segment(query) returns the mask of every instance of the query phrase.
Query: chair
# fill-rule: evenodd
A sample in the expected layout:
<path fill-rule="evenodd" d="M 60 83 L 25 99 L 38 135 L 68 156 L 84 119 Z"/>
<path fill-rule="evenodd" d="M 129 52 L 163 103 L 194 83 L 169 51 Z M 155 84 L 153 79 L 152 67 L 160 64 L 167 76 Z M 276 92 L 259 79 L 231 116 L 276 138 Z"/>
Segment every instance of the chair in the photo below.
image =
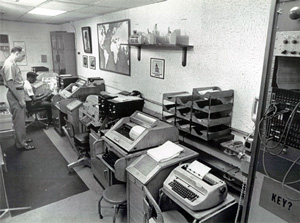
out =
<path fill-rule="evenodd" d="M 126 207 L 127 205 L 126 183 L 126 178 L 124 179 L 123 173 L 125 168 L 121 169 L 115 165 L 115 169 L 114 176 L 120 183 L 111 185 L 104 189 L 104 190 L 100 199 L 98 203 L 98 207 L 99 215 L 100 219 L 104 219 L 101 213 L 101 201 L 104 200 L 108 203 L 112 204 L 114 208 L 114 210 L 113 223 L 115 223 L 117 214 L 121 206 L 122 207 Z"/>
<path fill-rule="evenodd" d="M 26 124 L 25 126 L 26 130 L 29 126 L 36 124 L 39 124 L 45 127 L 45 129 L 48 129 L 48 124 L 41 121 L 38 117 L 38 113 L 46 111 L 47 110 L 43 107 L 39 108 L 30 108 L 30 110 L 27 106 L 27 115 L 35 117 L 34 118 L 34 120 Z"/>
<path fill-rule="evenodd" d="M 144 223 L 154 223 L 152 222 L 161 223 L 188 223 L 187 219 L 179 212 L 176 210 L 174 210 L 162 212 L 159 206 L 149 191 L 146 186 L 143 186 L 144 197 L 143 199 L 144 219 Z"/>
<path fill-rule="evenodd" d="M 115 223 L 117 214 L 121 206 L 125 206 L 126 207 L 127 200 L 126 193 L 126 185 L 124 184 L 115 184 L 106 188 L 103 192 L 98 204 L 99 215 L 100 219 L 103 219 L 103 217 L 101 213 L 101 203 L 102 199 L 111 204 L 113 204 L 114 208 L 114 210 L 113 223 Z"/>
<path fill-rule="evenodd" d="M 75 133 L 74 127 L 71 122 L 70 123 L 66 117 L 65 119 L 66 125 L 62 127 L 62 128 L 70 143 L 73 149 L 77 154 L 78 156 L 78 160 L 73 162 L 69 164 L 68 165 L 69 172 L 72 172 L 74 167 L 82 166 L 86 166 L 91 167 L 90 161 L 89 150 L 90 152 L 89 137 L 89 133 L 87 132 L 79 133 Z"/>

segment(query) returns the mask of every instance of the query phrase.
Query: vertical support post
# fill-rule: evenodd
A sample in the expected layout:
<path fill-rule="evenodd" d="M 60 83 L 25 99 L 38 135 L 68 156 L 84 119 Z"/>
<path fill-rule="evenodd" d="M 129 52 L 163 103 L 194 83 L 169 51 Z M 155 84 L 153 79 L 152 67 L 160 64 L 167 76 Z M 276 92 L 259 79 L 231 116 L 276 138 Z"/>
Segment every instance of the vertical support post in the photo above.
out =
<path fill-rule="evenodd" d="M 182 66 L 185 67 L 187 62 L 187 47 L 183 47 L 182 50 Z"/>
<path fill-rule="evenodd" d="M 138 61 L 142 60 L 141 59 L 141 46 L 142 45 L 138 46 L 137 57 Z"/>

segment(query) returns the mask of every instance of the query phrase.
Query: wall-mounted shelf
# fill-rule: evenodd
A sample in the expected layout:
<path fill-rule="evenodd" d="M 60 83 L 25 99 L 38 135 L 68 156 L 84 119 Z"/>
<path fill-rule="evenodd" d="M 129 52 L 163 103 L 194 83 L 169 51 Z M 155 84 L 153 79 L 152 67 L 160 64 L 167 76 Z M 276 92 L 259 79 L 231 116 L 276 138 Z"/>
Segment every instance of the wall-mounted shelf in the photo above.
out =
<path fill-rule="evenodd" d="M 188 49 L 192 49 L 194 47 L 190 45 L 182 45 L 178 44 L 174 45 L 157 45 L 139 44 L 129 44 L 129 46 L 133 46 L 138 48 L 137 57 L 139 62 L 141 59 L 141 50 L 142 48 L 147 49 L 155 49 L 172 50 L 182 50 L 182 66 L 184 66 L 185 67 L 187 63 L 187 53 Z"/>

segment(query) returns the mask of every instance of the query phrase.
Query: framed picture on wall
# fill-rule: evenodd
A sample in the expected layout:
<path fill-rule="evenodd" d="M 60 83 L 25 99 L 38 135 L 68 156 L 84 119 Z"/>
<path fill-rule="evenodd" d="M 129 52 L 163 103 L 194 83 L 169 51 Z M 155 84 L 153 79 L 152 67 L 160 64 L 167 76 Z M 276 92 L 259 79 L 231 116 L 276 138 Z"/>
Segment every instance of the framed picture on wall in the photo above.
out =
<path fill-rule="evenodd" d="M 96 60 L 94 56 L 89 56 L 89 60 L 90 64 L 89 64 L 91 69 L 96 69 Z"/>
<path fill-rule="evenodd" d="M 130 20 L 122 20 L 120 21 L 111 22 L 98 24 L 97 25 L 98 40 L 99 52 L 99 68 L 102 70 L 108 71 L 130 76 L 130 48 L 128 45 L 128 40 L 130 32 Z"/>
<path fill-rule="evenodd" d="M 26 48 L 25 42 L 23 41 L 13 41 L 13 47 L 14 47 L 18 46 L 23 48 L 25 51 L 25 57 L 23 61 L 19 62 L 16 63 L 20 66 L 26 66 L 27 64 Z"/>
<path fill-rule="evenodd" d="M 87 69 L 88 65 L 88 56 L 84 55 L 83 56 L 83 67 L 86 67 Z"/>
<path fill-rule="evenodd" d="M 0 40 L 1 44 L 0 51 L 0 65 L 2 66 L 5 61 L 10 55 L 10 51 L 9 36 L 5 34 L 0 34 Z M 1 76 L 0 78 L 2 78 L 1 74 L 0 76 Z"/>
<path fill-rule="evenodd" d="M 90 27 L 82 27 L 82 35 L 84 50 L 85 53 L 92 53 L 91 35 L 91 31 Z"/>
<path fill-rule="evenodd" d="M 164 59 L 152 58 L 150 60 L 150 76 L 153 77 L 157 78 L 164 79 L 165 67 L 165 61 Z"/>

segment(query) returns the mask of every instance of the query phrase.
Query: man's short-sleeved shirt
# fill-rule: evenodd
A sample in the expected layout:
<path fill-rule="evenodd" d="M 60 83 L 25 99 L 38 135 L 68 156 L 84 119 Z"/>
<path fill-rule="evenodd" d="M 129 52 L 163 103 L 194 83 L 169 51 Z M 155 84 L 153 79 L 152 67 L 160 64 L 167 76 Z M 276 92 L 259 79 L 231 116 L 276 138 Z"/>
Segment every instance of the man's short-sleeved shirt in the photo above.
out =
<path fill-rule="evenodd" d="M 1 73 L 3 76 L 4 85 L 8 86 L 7 85 L 7 81 L 12 80 L 15 86 L 16 87 L 23 87 L 24 83 L 24 82 L 21 71 L 17 65 L 16 64 L 14 60 L 8 58 L 4 63 L 3 67 L 1 71 Z"/>
<path fill-rule="evenodd" d="M 24 84 L 25 98 L 26 101 L 32 101 L 32 99 L 30 97 L 34 96 L 34 92 L 32 86 L 28 80 L 25 80 Z"/>

